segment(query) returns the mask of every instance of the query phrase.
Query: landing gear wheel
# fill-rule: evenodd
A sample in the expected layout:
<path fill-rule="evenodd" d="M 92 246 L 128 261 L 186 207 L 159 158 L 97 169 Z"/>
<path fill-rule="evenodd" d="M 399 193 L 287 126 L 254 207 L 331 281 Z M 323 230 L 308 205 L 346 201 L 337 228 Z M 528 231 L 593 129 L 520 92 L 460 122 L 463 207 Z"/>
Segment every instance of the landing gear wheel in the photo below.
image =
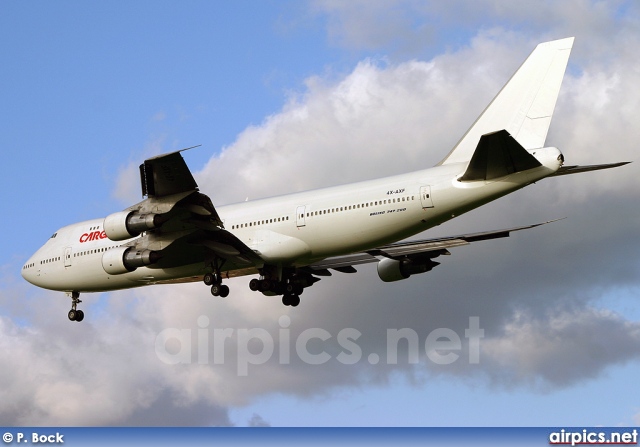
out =
<path fill-rule="evenodd" d="M 230 290 L 228 286 L 218 283 L 216 283 L 211 286 L 211 294 L 214 296 L 219 296 L 223 298 L 227 297 L 229 294 Z"/>
<path fill-rule="evenodd" d="M 271 290 L 274 294 L 279 295 L 281 295 L 285 293 L 284 287 L 282 283 L 280 282 L 274 282 L 272 285 Z"/>
<path fill-rule="evenodd" d="M 204 281 L 205 285 L 209 286 L 213 285 L 216 281 L 216 278 L 214 274 L 212 273 L 206 273 L 203 278 L 203 283 Z"/>
<path fill-rule="evenodd" d="M 255 278 L 250 281 L 249 286 L 250 290 L 254 291 L 258 291 L 260 287 L 260 280 L 259 280 Z"/>
<path fill-rule="evenodd" d="M 297 295 L 284 294 L 282 298 L 282 301 L 283 305 L 288 306 L 297 307 L 300 303 L 300 297 Z"/>
<path fill-rule="evenodd" d="M 304 289 L 302 285 L 297 283 L 287 283 L 285 287 L 285 292 L 292 295 L 301 295 Z"/>
<path fill-rule="evenodd" d="M 264 292 L 270 291 L 271 287 L 271 281 L 266 279 L 260 282 L 260 290 Z"/>
<path fill-rule="evenodd" d="M 76 290 L 71 293 L 72 304 L 71 309 L 68 313 L 68 317 L 70 321 L 74 321 L 81 322 L 84 318 L 84 312 L 77 309 L 77 305 L 82 302 L 79 298 L 80 294 Z"/>

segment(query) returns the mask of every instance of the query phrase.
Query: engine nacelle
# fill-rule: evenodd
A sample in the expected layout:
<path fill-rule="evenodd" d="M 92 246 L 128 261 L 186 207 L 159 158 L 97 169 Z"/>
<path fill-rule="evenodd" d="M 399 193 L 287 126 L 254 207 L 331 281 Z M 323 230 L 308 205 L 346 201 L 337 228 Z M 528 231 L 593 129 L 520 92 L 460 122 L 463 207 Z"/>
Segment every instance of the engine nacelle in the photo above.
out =
<path fill-rule="evenodd" d="M 133 247 L 119 247 L 108 250 L 102 255 L 102 265 L 105 272 L 111 275 L 118 275 L 134 271 L 139 267 L 150 265 L 156 263 L 161 257 L 159 252 L 150 250 L 137 250 Z"/>
<path fill-rule="evenodd" d="M 125 240 L 137 236 L 144 231 L 159 227 L 161 224 L 160 214 L 138 214 L 132 211 L 122 211 L 107 216 L 104 220 L 103 227 L 106 234 L 109 239 L 115 241 Z"/>
<path fill-rule="evenodd" d="M 410 259 L 397 260 L 388 258 L 384 258 L 378 262 L 377 267 L 378 274 L 381 280 L 385 282 L 391 282 L 406 279 L 415 274 L 424 273 L 436 266 L 440 264 L 432 259 L 427 259 L 423 261 L 414 261 Z"/>

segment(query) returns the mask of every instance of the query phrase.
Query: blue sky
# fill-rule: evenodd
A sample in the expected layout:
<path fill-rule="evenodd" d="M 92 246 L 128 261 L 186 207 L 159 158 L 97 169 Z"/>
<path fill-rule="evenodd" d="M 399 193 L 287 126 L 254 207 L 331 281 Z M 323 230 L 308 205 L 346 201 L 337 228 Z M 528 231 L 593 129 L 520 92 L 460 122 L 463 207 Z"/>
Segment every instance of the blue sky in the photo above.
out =
<path fill-rule="evenodd" d="M 578 164 L 637 159 L 638 63 L 635 56 L 640 38 L 640 13 L 636 2 L 418 2 L 410 1 L 208 2 L 3 2 L 0 6 L 0 142 L 5 158 L 1 198 L 7 210 L 2 221 L 0 318 L 7 390 L 0 392 L 0 425 L 246 424 L 257 421 L 273 425 L 637 425 L 640 421 L 640 401 L 635 390 L 640 355 L 638 178 L 635 163 L 617 174 L 611 172 L 549 180 L 435 230 L 441 234 L 487 230 L 569 216 L 568 220 L 509 239 L 461 249 L 431 273 L 392 286 L 381 285 L 374 270 L 364 268 L 357 277 L 324 279 L 291 315 L 293 330 L 357 328 L 364 333 L 363 350 L 379 348 L 380 332 L 394 327 L 463 329 L 470 316 L 479 314 L 487 335 L 480 367 L 438 370 L 429 365 L 382 368 L 336 365 L 312 369 L 265 364 L 247 378 L 238 378 L 224 368 L 172 368 L 159 362 L 152 349 L 156 333 L 171 327 L 197 330 L 197 316 L 209 315 L 216 327 L 276 329 L 282 307 L 249 294 L 244 279 L 231 285 L 242 292 L 235 301 L 212 301 L 205 288 L 192 285 L 93 295 L 84 301 L 88 321 L 77 327 L 65 320 L 68 302 L 62 294 L 35 289 L 20 278 L 21 265 L 59 226 L 116 212 L 140 198 L 135 169 L 145 157 L 202 143 L 184 156 L 204 191 L 218 204 L 393 174 L 431 165 L 440 160 L 538 42 L 575 35 L 576 43 L 548 140 Z M 59 403 L 58 394 L 70 388 L 107 403 L 89 410 L 79 398 Z"/>

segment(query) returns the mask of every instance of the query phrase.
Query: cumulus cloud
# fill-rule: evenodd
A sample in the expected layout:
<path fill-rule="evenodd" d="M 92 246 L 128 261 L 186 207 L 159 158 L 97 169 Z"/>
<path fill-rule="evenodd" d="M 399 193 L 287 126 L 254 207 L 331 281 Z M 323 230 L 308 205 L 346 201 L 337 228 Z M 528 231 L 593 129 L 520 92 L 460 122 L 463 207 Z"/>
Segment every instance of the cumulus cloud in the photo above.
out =
<path fill-rule="evenodd" d="M 437 46 L 457 49 L 467 44 L 466 40 L 474 35 L 477 30 L 489 30 L 493 28 L 515 30 L 517 37 L 530 39 L 530 44 L 552 39 L 578 35 L 585 40 L 583 54 L 605 57 L 611 48 L 604 37 L 614 35 L 626 28 L 635 26 L 638 9 L 637 3 L 628 1 L 606 2 L 596 2 L 584 0 L 575 0 L 559 3 L 549 0 L 521 4 L 504 0 L 481 0 L 470 3 L 463 0 L 456 0 L 447 2 L 406 0 L 341 2 L 334 0 L 313 0 L 312 11 L 326 19 L 328 39 L 336 45 L 352 49 L 383 49 L 398 57 L 403 57 L 407 54 L 423 52 L 432 53 Z"/>
<path fill-rule="evenodd" d="M 538 386 L 567 386 L 581 380 L 594 378 L 610 365 L 640 358 L 640 324 L 626 320 L 621 316 L 608 311 L 589 308 L 582 308 L 572 312 L 566 311 L 550 315 L 546 318 L 536 318 L 518 313 L 504 325 L 502 333 L 491 339 L 486 340 L 483 344 L 484 359 L 495 368 L 493 380 L 501 384 L 525 381 Z"/>
<path fill-rule="evenodd" d="M 202 400 L 198 396 L 188 395 L 179 383 L 164 380 L 154 349 L 155 331 L 133 315 L 127 318 L 125 308 L 119 308 L 118 299 L 114 303 L 116 309 L 107 304 L 108 313 L 93 312 L 92 321 L 85 325 L 70 325 L 62 318 L 49 318 L 50 314 L 64 316 L 60 311 L 62 300 L 58 293 L 40 292 L 34 295 L 26 291 L 30 304 L 37 306 L 42 312 L 37 314 L 34 321 L 29 308 L 23 308 L 14 318 L 0 317 L 0 360 L 3 365 L 12 365 L 0 373 L 4 385 L 1 391 L 0 421 L 6 426 L 25 425 L 131 425 L 135 426 L 164 425 L 230 425 L 226 409 Z M 117 312 L 121 312 L 121 318 L 114 318 Z M 3 296 L 2 305 L 8 297 Z M 135 298 L 131 306 L 136 307 Z M 93 299 L 85 299 L 90 304 Z"/>
<path fill-rule="evenodd" d="M 637 324 L 597 308 L 596 304 L 611 283 L 637 285 L 638 264 L 636 231 L 638 218 L 636 191 L 638 187 L 633 166 L 624 170 L 549 180 L 435 230 L 441 234 L 503 227 L 569 215 L 569 220 L 486 246 L 461 249 L 428 276 L 417 277 L 400 284 L 379 284 L 373 270 L 365 267 L 358 282 L 343 276 L 324 280 L 306 293 L 290 329 L 323 328 L 334 337 L 323 346 L 341 352 L 335 336 L 345 327 L 359 330 L 362 361 L 349 367 L 332 362 L 310 369 L 303 364 L 277 368 L 259 385 L 260 392 L 287 392 L 304 395 L 311 380 L 317 393 L 328 387 L 387 380 L 395 370 L 423 379 L 433 374 L 456 374 L 468 377 L 486 377 L 492 384 L 539 384 L 541 388 L 560 387 L 600 375 L 608 366 L 637 359 Z M 352 73 L 335 82 L 310 78 L 303 93 L 291 99 L 282 112 L 245 131 L 198 175 L 204 189 L 222 203 L 379 176 L 429 166 L 440 160 L 523 58 L 510 44 L 512 33 L 493 30 L 476 35 L 469 47 L 425 61 L 414 60 L 397 64 L 369 59 L 358 64 Z M 634 159 L 637 130 L 628 124 L 635 114 L 619 112 L 619 104 L 632 111 L 640 98 L 633 87 L 638 80 L 633 60 L 626 59 L 604 66 L 597 61 L 585 62 L 567 75 L 548 143 L 561 147 L 570 163 L 593 163 Z M 368 364 L 369 352 L 385 356 L 387 329 L 409 328 L 417 332 L 421 344 L 433 329 L 449 327 L 461 337 L 461 360 L 468 354 L 463 334 L 471 316 L 478 316 L 486 332 L 484 359 L 477 366 L 461 361 L 444 368 L 429 362 L 422 351 L 420 365 Z M 260 322 L 275 337 L 278 329 L 271 314 Z M 617 341 L 596 356 L 608 331 Z M 617 217 L 597 222 L 591 204 L 597 204 L 598 215 Z M 625 47 L 629 37 L 619 36 L 616 43 Z M 240 184 L 236 193 L 223 185 Z M 569 362 L 559 362 L 570 351 Z"/>
<path fill-rule="evenodd" d="M 442 159 L 502 84 L 518 66 L 517 60 L 503 61 L 512 51 L 487 34 L 476 39 L 471 47 L 456 55 L 445 55 L 429 61 L 412 60 L 398 64 L 388 64 L 381 60 L 368 59 L 359 63 L 352 72 L 337 82 L 327 81 L 320 77 L 307 79 L 305 91 L 291 98 L 280 113 L 269 117 L 260 125 L 245 129 L 231 146 L 224 148 L 219 157 L 214 157 L 196 177 L 203 190 L 211 192 L 215 203 L 221 204 L 302 190 L 405 172 L 409 169 L 430 167 Z M 238 188 L 224 187 L 231 184 Z"/>
<path fill-rule="evenodd" d="M 143 147 L 142 153 L 139 153 L 126 164 L 119 169 L 114 183 L 115 187 L 112 196 L 127 207 L 141 200 L 139 165 L 143 159 L 162 153 L 167 139 L 167 135 L 161 135 L 150 138 Z M 163 112 L 158 112 L 152 119 L 152 121 L 163 121 L 165 116 Z"/>
<path fill-rule="evenodd" d="M 1 306 L 9 315 L 0 318 L 0 361 L 14 367 L 0 371 L 3 384 L 0 415 L 5 425 L 231 424 L 227 409 L 275 392 L 304 396 L 322 394 L 338 387 L 387 382 L 396 373 L 420 382 L 438 374 L 474 380 L 501 387 L 536 385 L 542 390 L 593 379 L 611 366 L 639 359 L 639 323 L 602 308 L 602 297 L 613 287 L 639 287 L 640 249 L 637 166 L 614 170 L 547 180 L 435 229 L 428 235 L 453 234 L 525 224 L 567 215 L 569 219 L 501 240 L 477 243 L 457 250 L 432 272 L 393 284 L 380 283 L 372 266 L 363 267 L 357 275 L 335 274 L 306 291 L 298 308 L 283 308 L 277 299 L 249 292 L 246 277 L 228 281 L 233 293 L 227 300 L 211 297 L 202 284 L 154 287 L 85 297 L 86 322 L 74 325 L 65 320 L 58 293 L 13 291 L 2 296 Z M 195 174 L 202 191 L 210 195 L 216 205 L 393 174 L 431 166 L 445 155 L 531 49 L 532 35 L 495 29 L 480 31 L 465 47 L 426 60 L 414 59 L 397 62 L 366 58 L 341 79 L 320 75 L 308 78 L 302 91 L 290 97 L 280 112 L 247 129 Z M 605 41 L 627 58 L 584 57 L 580 35 L 576 42 L 577 61 L 566 78 L 547 142 L 562 149 L 569 164 L 635 160 L 640 131 L 633 121 L 640 102 L 640 63 L 634 55 L 639 34 L 603 33 L 584 38 L 592 48 Z M 431 333 L 445 327 L 459 336 L 458 360 L 445 366 L 429 359 L 425 345 Z M 398 343 L 398 363 L 388 362 L 388 330 L 402 330 L 417 337 L 419 363 L 414 364 L 410 342 Z M 470 339 L 464 335 L 475 316 L 484 332 L 478 363 L 470 362 Z M 326 352 L 331 359 L 314 366 L 299 355 L 296 343 L 304 334 L 318 336 L 303 346 L 314 358 Z M 118 180 L 117 195 L 124 200 L 130 187 L 131 163 Z M 25 302 L 42 310 L 32 318 L 26 304 L 8 304 L 16 292 L 28 297 Z M 408 17 L 402 12 L 391 20 L 389 33 L 402 26 Z M 338 334 L 349 329 L 352 350 L 346 350 Z M 352 364 L 338 360 L 342 352 L 354 360 L 359 349 L 361 357 Z M 257 414 L 248 425 L 267 424 Z M 577 2 L 576 13 L 594 13 Z M 261 357 L 272 339 L 273 355 Z"/>
<path fill-rule="evenodd" d="M 247 424 L 251 427 L 269 427 L 270 425 L 269 423 L 264 420 L 261 416 L 257 414 L 253 414 L 251 418 Z"/>

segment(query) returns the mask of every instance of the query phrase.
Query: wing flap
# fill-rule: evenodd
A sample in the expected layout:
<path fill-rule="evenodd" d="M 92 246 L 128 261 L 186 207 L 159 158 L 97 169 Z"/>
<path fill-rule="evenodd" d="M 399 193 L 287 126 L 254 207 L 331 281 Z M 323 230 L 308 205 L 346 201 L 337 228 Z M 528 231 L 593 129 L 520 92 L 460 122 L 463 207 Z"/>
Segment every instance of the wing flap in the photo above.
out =
<path fill-rule="evenodd" d="M 306 269 L 312 272 L 329 269 L 340 271 L 346 267 L 370 263 L 379 262 L 381 257 L 394 259 L 436 257 L 450 254 L 448 248 L 468 245 L 472 242 L 509 237 L 510 233 L 533 228 L 557 221 L 562 219 L 558 219 L 540 223 L 512 228 L 447 237 L 394 243 L 364 252 L 328 258 L 310 265 Z"/>
<path fill-rule="evenodd" d="M 264 260 L 243 242 L 234 235 L 226 230 L 221 229 L 214 231 L 206 231 L 204 237 L 193 242 L 192 244 L 201 245 L 212 251 L 221 258 L 225 259 L 238 265 L 245 265 L 262 266 Z"/>

